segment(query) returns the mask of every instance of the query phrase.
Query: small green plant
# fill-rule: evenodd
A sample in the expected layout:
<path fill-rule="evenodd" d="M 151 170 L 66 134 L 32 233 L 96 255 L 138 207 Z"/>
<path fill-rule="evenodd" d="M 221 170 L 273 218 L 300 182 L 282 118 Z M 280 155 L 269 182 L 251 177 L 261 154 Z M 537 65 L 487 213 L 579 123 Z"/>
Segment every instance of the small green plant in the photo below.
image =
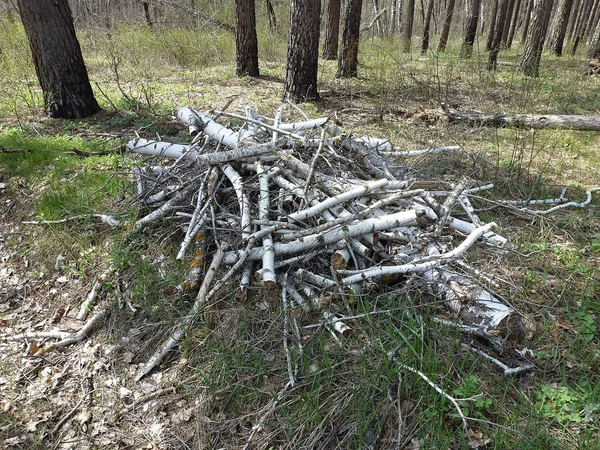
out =
<path fill-rule="evenodd" d="M 576 423 L 589 422 L 594 420 L 595 413 L 600 409 L 598 404 L 586 404 L 586 398 L 568 386 L 553 387 L 546 385 L 542 385 L 537 395 L 537 408 L 540 415 L 546 418 L 554 420 L 562 425 L 567 425 L 571 423 Z"/>
<path fill-rule="evenodd" d="M 457 398 L 472 398 L 473 400 L 469 402 L 463 402 L 463 413 L 468 416 L 474 413 L 480 415 L 484 412 L 492 407 L 493 403 L 492 398 L 483 394 L 479 394 L 480 388 L 479 386 L 481 382 L 480 378 L 474 375 L 470 375 L 463 380 L 460 386 L 453 390 L 453 395 Z"/>
<path fill-rule="evenodd" d="M 596 317 L 592 314 L 585 311 L 577 311 L 571 314 L 571 319 L 573 322 L 575 328 L 585 342 L 591 342 L 597 335 L 598 330 Z"/>

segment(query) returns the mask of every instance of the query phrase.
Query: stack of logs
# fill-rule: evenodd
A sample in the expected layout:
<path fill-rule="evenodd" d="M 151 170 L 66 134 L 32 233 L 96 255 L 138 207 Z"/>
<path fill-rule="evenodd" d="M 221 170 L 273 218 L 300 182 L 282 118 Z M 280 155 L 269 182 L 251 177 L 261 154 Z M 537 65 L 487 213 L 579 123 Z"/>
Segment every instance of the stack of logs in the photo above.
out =
<path fill-rule="evenodd" d="M 167 294 L 193 293 L 197 298 L 190 313 L 137 375 L 141 379 L 174 347 L 205 306 L 229 280 L 236 280 L 240 300 L 244 301 L 251 285 L 281 290 L 284 304 L 304 310 L 321 310 L 326 324 L 346 337 L 352 331 L 330 298 L 364 295 L 385 285 L 398 285 L 411 278 L 411 284 L 442 301 L 438 323 L 455 327 L 486 342 L 497 354 L 524 342 L 525 319 L 486 288 L 486 277 L 461 259 L 473 246 L 489 246 L 503 251 L 508 241 L 496 233 L 496 223 L 482 223 L 470 202 L 471 196 L 489 186 L 470 187 L 464 179 L 451 184 L 413 179 L 402 161 L 418 155 L 457 151 L 458 146 L 403 152 L 394 150 L 388 141 L 345 134 L 331 119 L 323 118 L 290 123 L 283 122 L 283 106 L 271 120 L 246 107 L 245 116 L 214 110 L 211 117 L 186 107 L 176 115 L 193 137 L 190 146 L 137 138 L 128 143 L 129 151 L 166 158 L 134 169 L 137 197 L 148 213 L 133 225 L 136 232 L 159 220 L 177 223 L 184 233 L 176 259 L 189 260 L 189 272 L 182 283 L 171 288 Z"/>

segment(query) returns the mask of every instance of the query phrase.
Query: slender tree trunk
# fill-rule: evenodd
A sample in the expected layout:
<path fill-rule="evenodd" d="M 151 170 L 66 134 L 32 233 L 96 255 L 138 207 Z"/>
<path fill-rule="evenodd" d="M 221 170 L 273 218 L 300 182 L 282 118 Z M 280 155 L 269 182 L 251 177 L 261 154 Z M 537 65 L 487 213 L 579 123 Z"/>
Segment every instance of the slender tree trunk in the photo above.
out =
<path fill-rule="evenodd" d="M 525 42 L 527 35 L 531 17 L 531 13 L 533 5 L 534 0 L 528 0 L 527 7 L 525 13 L 525 20 L 522 32 L 522 42 Z"/>
<path fill-rule="evenodd" d="M 327 20 L 325 28 L 325 39 L 323 47 L 323 58 L 330 60 L 337 59 L 339 32 L 340 12 L 341 0 L 329 0 L 327 7 Z"/>
<path fill-rule="evenodd" d="M 290 7 L 290 24 L 286 70 L 285 95 L 291 97 L 297 101 L 310 100 L 308 99 L 318 100 L 317 82 L 318 68 L 318 54 L 320 23 L 319 19 L 321 1 L 317 0 L 292 0 Z"/>
<path fill-rule="evenodd" d="M 492 42 L 491 43 L 490 54 L 488 62 L 488 70 L 496 70 L 497 66 L 497 60 L 500 49 L 501 41 L 507 12 L 508 4 L 508 0 L 499 0 L 498 5 L 498 9 Z"/>
<path fill-rule="evenodd" d="M 430 35 L 431 18 L 433 12 L 434 0 L 429 0 L 428 3 L 424 21 L 424 25 L 423 38 L 421 52 L 422 55 L 426 54 L 429 47 Z"/>
<path fill-rule="evenodd" d="M 455 4 L 455 0 L 448 0 L 446 11 L 445 13 L 443 26 L 437 49 L 438 52 L 444 52 L 446 48 L 447 42 L 449 37 L 449 33 L 453 17 Z"/>
<path fill-rule="evenodd" d="M 22 20 L 29 42 L 38 79 L 44 96 L 45 110 L 50 117 L 59 118 L 85 118 L 101 110 L 94 96 L 75 31 L 71 11 L 67 0 L 37 0 L 33 2 L 25 0 L 17 0 Z"/>
<path fill-rule="evenodd" d="M 550 18 L 552 0 L 535 0 L 531 20 L 529 31 L 525 43 L 525 48 L 523 57 L 521 62 L 520 69 L 526 76 L 531 76 L 536 77 L 539 73 L 539 68 L 543 46 Z"/>
<path fill-rule="evenodd" d="M 342 37 L 342 42 L 339 56 L 337 77 L 357 77 L 358 52 L 362 4 L 362 0 L 348 0 L 344 13 L 344 27 Z"/>
<path fill-rule="evenodd" d="M 277 20 L 273 6 L 271 0 L 265 0 L 265 4 L 267 12 L 268 18 L 269 30 L 274 33 L 277 29 Z"/>
<path fill-rule="evenodd" d="M 516 30 L 522 2 L 521 0 L 517 0 L 510 25 L 510 29 L 508 35 L 506 45 L 507 48 L 511 48 L 514 37 Z"/>
<path fill-rule="evenodd" d="M 149 1 L 142 1 L 142 4 L 144 12 L 146 23 L 150 29 L 153 29 L 153 23 L 152 18 L 150 12 L 150 8 Z"/>
<path fill-rule="evenodd" d="M 461 56 L 465 58 L 469 58 L 472 56 L 472 52 L 477 32 L 477 28 L 479 19 L 480 11 L 481 0 L 469 0 L 471 3 L 469 11 L 469 16 L 467 17 L 465 35 L 461 50 Z"/>
<path fill-rule="evenodd" d="M 600 21 L 598 21 L 592 37 L 590 43 L 587 55 L 588 58 L 593 59 L 600 59 Z"/>
<path fill-rule="evenodd" d="M 510 29 L 510 25 L 512 17 L 514 10 L 515 0 L 509 0 L 505 22 L 503 28 L 503 33 L 501 41 L 501 48 L 507 48 L 508 36 Z"/>
<path fill-rule="evenodd" d="M 498 10 L 499 0 L 494 0 L 491 16 L 490 23 L 490 27 L 486 44 L 486 51 L 491 50 L 495 31 L 496 29 L 497 16 Z"/>
<path fill-rule="evenodd" d="M 553 23 L 551 36 L 549 42 L 549 46 L 554 54 L 557 56 L 562 56 L 563 45 L 567 29 L 569 18 L 573 4 L 573 0 L 560 0 L 558 6 Z"/>
<path fill-rule="evenodd" d="M 402 36 L 402 50 L 407 53 L 410 52 L 411 43 L 412 37 L 413 26 L 415 7 L 415 0 L 406 0 L 406 5 L 407 3 L 405 18 L 404 26 Z"/>
<path fill-rule="evenodd" d="M 599 5 L 600 7 L 600 0 L 595 0 L 594 5 L 592 11 L 590 15 L 590 20 L 588 23 L 588 27 L 586 28 L 585 35 L 586 37 L 591 36 L 594 31 L 595 27 L 598 22 L 598 11 L 600 10 Z"/>
<path fill-rule="evenodd" d="M 236 72 L 237 76 L 259 76 L 258 51 L 258 45 L 256 29 L 255 8 L 255 0 L 235 0 L 236 28 Z"/>
<path fill-rule="evenodd" d="M 573 42 L 572 55 L 575 55 L 578 47 L 579 42 L 583 39 L 587 24 L 590 19 L 590 14 L 593 4 L 593 0 L 588 0 L 585 4 L 585 8 L 582 10 L 583 12 L 579 19 L 576 29 L 576 33 Z"/>
<path fill-rule="evenodd" d="M 575 24 L 580 13 L 582 7 L 585 0 L 574 0 L 572 10 L 570 16 L 568 28 L 568 40 L 572 42 L 574 31 L 575 33 Z"/>
<path fill-rule="evenodd" d="M 390 10 L 389 14 L 388 33 L 389 35 L 393 35 L 395 33 L 396 27 L 396 22 L 397 6 L 398 0 L 390 0 Z"/>

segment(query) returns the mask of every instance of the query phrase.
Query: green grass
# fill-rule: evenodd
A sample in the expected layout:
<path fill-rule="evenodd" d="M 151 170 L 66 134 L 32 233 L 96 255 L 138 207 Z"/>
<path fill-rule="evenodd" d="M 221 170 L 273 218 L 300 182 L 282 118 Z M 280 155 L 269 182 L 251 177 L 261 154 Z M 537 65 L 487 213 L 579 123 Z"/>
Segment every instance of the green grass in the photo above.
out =
<path fill-rule="evenodd" d="M 535 220 L 492 207 L 481 214 L 484 219 L 498 221 L 516 250 L 501 256 L 489 269 L 510 283 L 501 285 L 500 291 L 537 325 L 528 340 L 537 357 L 538 370 L 522 377 L 503 377 L 488 361 L 461 349 L 459 335 L 432 324 L 430 298 L 395 292 L 359 299 L 351 306 L 353 314 L 365 314 L 351 323 L 355 334 L 339 343 L 323 328 L 302 328 L 304 352 L 298 362 L 298 384 L 284 393 L 255 440 L 256 448 L 336 448 L 363 448 L 374 439 L 375 448 L 397 448 L 399 444 L 425 449 L 468 448 L 453 406 L 419 377 L 389 362 L 385 354 L 402 343 L 397 356 L 402 363 L 418 369 L 451 395 L 475 398 L 462 404 L 472 430 L 493 449 L 598 449 L 600 358 L 598 353 L 600 309 L 600 214 L 597 196 L 589 207 Z M 0 20 L 0 147 L 31 151 L 0 154 L 0 179 L 18 202 L 10 220 L 55 219 L 94 212 L 122 213 L 133 220 L 137 215 L 128 174 L 134 162 L 118 153 L 81 159 L 71 149 L 93 152 L 115 147 L 136 134 L 185 141 L 188 136 L 170 122 L 171 109 L 189 105 L 205 109 L 222 106 L 233 94 L 272 117 L 282 95 L 286 48 L 285 34 L 267 32 L 263 16 L 259 32 L 261 80 L 234 77 L 234 42 L 231 34 L 180 28 L 153 32 L 141 27 L 120 27 L 108 36 L 94 29 L 78 32 L 98 100 L 107 112 L 83 121 L 50 121 L 39 114 L 42 101 L 21 26 Z M 300 105 L 309 115 L 327 115 L 344 108 L 356 108 L 340 117 L 352 132 L 390 138 L 398 149 L 460 143 L 466 151 L 463 155 L 430 157 L 418 162 L 423 176 L 455 178 L 463 173 L 480 182 L 495 182 L 495 190 L 484 194 L 489 200 L 554 197 L 567 185 L 569 198 L 583 200 L 585 188 L 599 183 L 596 134 L 575 131 L 483 129 L 408 121 L 393 110 L 436 109 L 442 101 L 466 111 L 598 114 L 600 103 L 597 80 L 580 75 L 581 58 L 543 56 L 541 77 L 530 80 L 517 72 L 520 48 L 502 53 L 500 70 L 492 75 L 485 70 L 486 54 L 475 54 L 471 60 L 458 59 L 459 41 L 451 42 L 447 53 L 421 56 L 400 53 L 396 40 L 362 37 L 358 80 L 335 79 L 336 62 L 320 61 L 319 81 L 324 101 Z M 180 348 L 185 374 L 197 377 L 179 388 L 182 395 L 193 399 L 202 393 L 210 422 L 203 428 L 205 448 L 242 447 L 251 430 L 287 380 L 279 297 L 258 289 L 254 301 L 240 306 L 229 294 L 208 307 L 206 315 L 186 337 Z M 175 227 L 125 240 L 123 229 L 108 230 L 91 221 L 48 227 L 46 232 L 9 242 L 34 261 L 28 271 L 47 272 L 60 252 L 68 255 L 72 270 L 84 275 L 113 262 L 121 275 L 121 287 L 109 284 L 106 291 L 118 318 L 112 324 L 114 336 L 124 335 L 134 324 L 151 323 L 140 357 L 147 356 L 190 307 L 191 298 L 174 299 L 164 295 L 165 288 L 184 279 L 186 264 L 172 260 L 179 236 Z M 297 314 L 301 327 L 320 321 L 317 314 Z M 118 309 L 117 297 L 137 307 L 136 312 Z M 263 311 L 257 304 L 266 297 L 272 308 Z M 114 133 L 116 140 L 96 137 Z M 224 429 L 214 424 L 220 421 L 231 425 Z M 175 364 L 176 354 L 166 364 Z"/>

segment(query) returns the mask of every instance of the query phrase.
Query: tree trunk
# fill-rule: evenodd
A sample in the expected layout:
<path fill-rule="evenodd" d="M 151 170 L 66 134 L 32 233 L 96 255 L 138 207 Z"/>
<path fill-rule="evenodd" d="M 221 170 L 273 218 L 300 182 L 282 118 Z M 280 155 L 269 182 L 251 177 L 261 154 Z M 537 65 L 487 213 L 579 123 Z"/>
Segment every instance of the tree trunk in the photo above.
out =
<path fill-rule="evenodd" d="M 285 95 L 291 97 L 297 101 L 310 100 L 318 100 L 317 82 L 318 66 L 318 54 L 320 23 L 320 0 L 292 0 L 290 7 L 290 24 L 286 70 Z"/>
<path fill-rule="evenodd" d="M 18 0 L 22 21 L 28 38 L 38 79 L 44 96 L 45 110 L 50 117 L 57 118 L 85 118 L 101 110 L 93 93 L 74 28 L 71 11 L 67 0 L 37 0 L 33 2 L 22 0 Z"/>
<path fill-rule="evenodd" d="M 516 31 L 518 20 L 519 15 L 522 3 L 521 0 L 517 0 L 510 25 L 510 29 L 508 35 L 506 45 L 507 48 L 511 48 L 514 37 Z"/>
<path fill-rule="evenodd" d="M 505 22 L 503 28 L 503 32 L 501 42 L 501 46 L 504 48 L 508 48 L 507 44 L 508 40 L 508 36 L 510 29 L 510 25 L 513 13 L 514 12 L 515 0 L 509 0 Z"/>
<path fill-rule="evenodd" d="M 327 8 L 327 20 L 325 30 L 325 39 L 323 47 L 323 58 L 330 60 L 333 60 L 337 58 L 339 33 L 340 9 L 341 0 L 329 0 Z"/>
<path fill-rule="evenodd" d="M 342 45 L 339 56 L 337 77 L 357 77 L 358 50 L 362 4 L 362 0 L 348 0 L 344 13 L 344 28 L 342 38 Z"/>
<path fill-rule="evenodd" d="M 576 31 L 575 36 L 573 42 L 572 55 L 575 55 L 578 47 L 579 43 L 584 36 L 585 31 L 587 26 L 587 23 L 590 19 L 590 14 L 593 4 L 593 0 L 588 0 L 586 1 L 580 17 L 576 26 Z"/>
<path fill-rule="evenodd" d="M 494 0 L 491 16 L 490 23 L 490 30 L 488 34 L 488 38 L 486 44 L 486 51 L 490 51 L 492 47 L 492 42 L 494 38 L 494 35 L 496 27 L 499 0 Z"/>
<path fill-rule="evenodd" d="M 489 60 L 488 61 L 488 70 L 496 70 L 497 66 L 497 59 L 500 49 L 501 41 L 504 29 L 504 24 L 505 24 L 508 5 L 509 0 L 499 0 L 498 5 L 498 10 L 496 19 L 496 23 L 494 28 L 494 32 L 491 44 Z"/>
<path fill-rule="evenodd" d="M 549 46 L 554 54 L 557 56 L 562 56 L 562 50 L 571 11 L 573 4 L 573 0 L 560 0 L 558 6 L 554 21 L 553 20 L 552 34 L 549 41 Z"/>
<path fill-rule="evenodd" d="M 143 1 L 142 4 L 144 12 L 146 23 L 150 29 L 153 29 L 153 23 L 150 12 L 150 8 L 149 1 Z"/>
<path fill-rule="evenodd" d="M 600 21 L 598 21 L 589 46 L 587 57 L 593 59 L 600 59 Z"/>
<path fill-rule="evenodd" d="M 431 18 L 433 12 L 434 0 L 429 0 L 427 5 L 427 9 L 424 20 L 423 33 L 423 38 L 421 52 L 422 56 L 426 54 L 429 47 L 430 35 Z"/>
<path fill-rule="evenodd" d="M 444 52 L 446 48 L 447 42 L 449 37 L 449 33 L 454 12 L 455 0 L 448 0 L 442 31 L 440 37 L 438 44 L 437 51 L 440 52 Z"/>
<path fill-rule="evenodd" d="M 521 62 L 520 69 L 526 76 L 531 76 L 536 77 L 539 73 L 539 68 L 543 46 L 549 22 L 551 10 L 552 0 L 535 0 L 532 12 L 532 16 L 528 34 L 525 43 L 525 48 L 523 57 Z"/>
<path fill-rule="evenodd" d="M 471 8 L 469 12 L 469 16 L 466 22 L 467 24 L 464 41 L 461 50 L 461 56 L 466 58 L 470 58 L 472 54 L 473 47 L 475 40 L 476 36 L 480 10 L 481 0 L 471 0 Z"/>
<path fill-rule="evenodd" d="M 572 42 L 573 35 L 575 31 L 575 24 L 580 13 L 582 7 L 585 0 L 574 0 L 573 2 L 572 13 L 571 11 L 568 27 L 568 40 Z"/>
<path fill-rule="evenodd" d="M 600 10 L 599 5 L 600 7 L 600 0 L 596 0 L 595 2 L 594 0 L 594 5 L 592 10 L 590 14 L 590 19 L 588 23 L 588 27 L 586 28 L 585 35 L 587 37 L 593 34 L 595 27 L 598 22 L 598 11 Z"/>
<path fill-rule="evenodd" d="M 405 17 L 405 21 L 403 29 L 402 38 L 402 50 L 407 53 L 410 52 L 410 49 L 412 37 L 413 26 L 415 7 L 415 0 L 406 0 L 407 8 Z"/>
<path fill-rule="evenodd" d="M 235 0 L 236 28 L 236 76 L 259 76 L 258 51 L 258 45 L 256 29 L 255 8 L 255 0 Z"/>
<path fill-rule="evenodd" d="M 274 33 L 277 29 L 277 21 L 274 9 L 271 0 L 266 0 L 265 3 L 267 11 L 268 18 L 269 30 Z"/>
<path fill-rule="evenodd" d="M 533 5 L 534 0 L 528 0 L 527 7 L 525 13 L 525 22 L 523 27 L 522 36 L 522 42 L 525 42 L 527 35 L 531 17 L 531 13 Z"/>

